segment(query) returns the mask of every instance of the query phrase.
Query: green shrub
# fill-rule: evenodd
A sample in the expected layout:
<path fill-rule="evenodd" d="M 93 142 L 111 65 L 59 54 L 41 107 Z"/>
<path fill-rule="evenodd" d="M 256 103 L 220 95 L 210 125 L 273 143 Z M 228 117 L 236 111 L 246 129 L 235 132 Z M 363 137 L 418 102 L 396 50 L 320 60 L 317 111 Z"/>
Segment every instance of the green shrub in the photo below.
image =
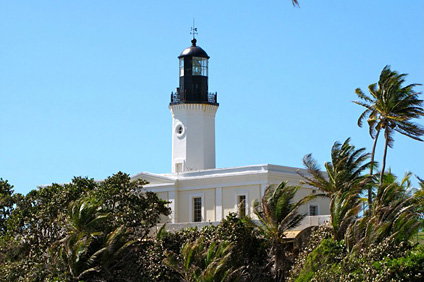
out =
<path fill-rule="evenodd" d="M 303 269 L 310 253 L 314 251 L 321 243 L 325 239 L 331 237 L 331 231 L 328 227 L 324 226 L 319 226 L 312 229 L 310 234 L 301 245 L 304 246 L 296 258 L 292 267 L 289 272 L 289 276 L 288 281 L 293 282 L 299 276 Z"/>
<path fill-rule="evenodd" d="M 338 281 L 351 282 L 374 281 L 422 281 L 424 266 L 424 259 L 423 248 L 420 246 L 413 248 L 406 242 L 396 244 L 393 240 L 387 239 L 376 245 L 372 245 L 365 249 L 347 254 L 344 258 L 337 263 L 330 263 L 316 271 L 310 281 Z"/>
<path fill-rule="evenodd" d="M 299 275 L 295 281 L 297 282 L 310 281 L 314 276 L 317 271 L 325 269 L 326 270 L 341 261 L 346 254 L 345 248 L 343 244 L 339 242 L 337 242 L 330 238 L 323 240 L 319 246 L 309 254 L 301 271 Z"/>
<path fill-rule="evenodd" d="M 416 247 L 406 253 L 405 256 L 397 258 L 392 258 L 388 257 L 379 262 L 375 262 L 373 265 L 378 271 L 381 276 L 385 275 L 387 280 L 392 279 L 396 281 L 424 281 L 424 247 L 421 245 L 417 245 Z"/>

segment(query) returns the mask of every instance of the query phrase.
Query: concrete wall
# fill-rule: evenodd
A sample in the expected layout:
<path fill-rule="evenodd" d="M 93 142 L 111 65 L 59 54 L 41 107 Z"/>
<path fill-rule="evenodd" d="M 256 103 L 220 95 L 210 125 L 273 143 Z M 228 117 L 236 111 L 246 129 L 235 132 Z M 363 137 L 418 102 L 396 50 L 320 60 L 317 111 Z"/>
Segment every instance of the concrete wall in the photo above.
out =
<path fill-rule="evenodd" d="M 224 187 L 222 189 L 223 218 L 225 218 L 229 213 L 233 212 L 237 212 L 237 195 L 246 195 L 247 215 L 253 215 L 252 201 L 255 199 L 260 199 L 260 195 L 261 187 L 260 185 L 248 185 L 244 186 Z"/>
<path fill-rule="evenodd" d="M 177 204 L 178 208 L 178 222 L 189 222 L 193 221 L 192 215 L 193 203 L 193 197 L 203 197 L 202 205 L 203 203 L 203 221 L 215 221 L 215 189 L 203 189 L 201 190 L 192 190 L 180 191 L 178 194 L 178 200 Z"/>
<path fill-rule="evenodd" d="M 309 216 L 309 205 L 313 205 L 318 206 L 318 214 L 321 215 L 328 215 L 330 214 L 329 210 L 330 200 L 327 198 L 319 197 L 309 202 L 305 205 L 301 206 L 299 209 L 299 213 L 305 213 Z M 299 190 L 294 199 L 296 201 L 298 201 L 304 197 L 309 196 L 307 195 L 312 195 L 321 193 L 320 191 L 312 189 L 313 188 L 303 188 Z M 315 191 L 315 193 L 312 192 Z"/>
<path fill-rule="evenodd" d="M 168 192 L 160 192 L 156 193 L 159 198 L 163 200 L 167 201 L 169 200 L 168 196 Z M 170 222 L 171 217 L 169 216 L 167 216 L 161 215 L 160 219 L 160 223 L 166 223 Z M 169 207 L 169 204 L 168 205 Z"/>

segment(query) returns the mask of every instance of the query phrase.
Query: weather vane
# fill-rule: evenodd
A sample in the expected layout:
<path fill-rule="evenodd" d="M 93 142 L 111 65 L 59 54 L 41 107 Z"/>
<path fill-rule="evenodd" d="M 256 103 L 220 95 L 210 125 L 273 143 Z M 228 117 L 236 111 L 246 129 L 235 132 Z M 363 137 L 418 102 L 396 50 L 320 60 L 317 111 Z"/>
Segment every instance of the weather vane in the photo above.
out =
<path fill-rule="evenodd" d="M 195 20 L 193 17 L 193 27 L 192 25 L 190 34 L 193 35 L 193 39 L 195 39 L 195 35 L 196 35 L 198 34 L 197 29 L 195 26 Z"/>

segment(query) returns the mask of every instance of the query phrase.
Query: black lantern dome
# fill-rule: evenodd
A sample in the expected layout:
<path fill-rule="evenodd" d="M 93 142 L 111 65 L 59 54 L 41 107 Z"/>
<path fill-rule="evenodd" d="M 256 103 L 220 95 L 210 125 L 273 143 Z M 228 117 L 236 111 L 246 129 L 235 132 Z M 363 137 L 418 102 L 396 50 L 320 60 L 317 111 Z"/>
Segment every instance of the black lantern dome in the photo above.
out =
<path fill-rule="evenodd" d="M 194 38 L 192 41 L 192 46 L 189 47 L 183 50 L 178 58 L 180 59 L 183 57 L 191 56 L 192 57 L 200 57 L 209 59 L 210 58 L 207 54 L 201 47 L 197 46 L 196 45 L 197 40 Z"/>
<path fill-rule="evenodd" d="M 171 93 L 171 105 L 176 104 L 188 103 L 195 104 L 209 104 L 218 105 L 217 100 L 217 93 L 208 93 L 208 61 L 210 57 L 207 54 L 202 48 L 196 45 L 197 41 L 194 37 L 191 46 L 183 50 L 179 57 L 179 86 L 175 93 Z"/>

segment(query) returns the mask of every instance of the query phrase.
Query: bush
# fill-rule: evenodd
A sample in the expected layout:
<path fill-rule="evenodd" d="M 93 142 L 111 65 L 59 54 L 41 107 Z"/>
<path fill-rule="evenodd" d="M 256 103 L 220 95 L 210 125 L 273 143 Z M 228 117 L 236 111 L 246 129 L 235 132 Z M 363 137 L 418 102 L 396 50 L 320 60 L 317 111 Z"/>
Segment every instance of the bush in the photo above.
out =
<path fill-rule="evenodd" d="M 423 264 L 423 249 L 419 247 L 412 248 L 406 241 L 396 245 L 393 240 L 387 239 L 379 244 L 370 246 L 357 252 L 349 253 L 340 261 L 327 264 L 322 268 L 317 270 L 315 274 L 307 281 L 344 281 L 348 282 L 373 281 L 422 281 L 422 277 L 424 269 Z"/>
<path fill-rule="evenodd" d="M 381 276 L 388 280 L 401 281 L 424 281 L 424 247 L 418 244 L 416 247 L 406 252 L 406 253 L 403 257 L 395 258 L 386 257 L 386 258 L 379 262 L 375 262 L 373 265 L 378 271 Z"/>
<path fill-rule="evenodd" d="M 317 271 L 321 270 L 327 271 L 327 268 L 331 268 L 335 264 L 341 261 L 346 254 L 345 246 L 341 242 L 337 242 L 330 238 L 323 240 L 319 246 L 308 255 L 305 262 L 303 267 L 295 281 L 297 282 L 310 281 L 314 276 Z"/>
<path fill-rule="evenodd" d="M 201 229 L 195 228 L 188 228 L 174 233 L 166 232 L 161 239 L 161 243 L 164 251 L 169 253 L 180 254 L 182 247 L 185 243 L 192 243 L 200 238 L 206 242 L 218 242 L 227 241 L 233 245 L 230 262 L 234 269 L 242 268 L 244 273 L 242 281 L 259 281 L 263 282 L 271 280 L 270 272 L 270 265 L 268 265 L 268 247 L 267 240 L 260 236 L 257 229 L 246 220 L 238 217 L 236 213 L 230 213 L 218 226 L 210 225 Z"/>
<path fill-rule="evenodd" d="M 307 240 L 301 243 L 302 246 L 305 246 L 300 252 L 294 262 L 293 266 L 289 272 L 289 276 L 288 281 L 295 281 L 298 276 L 299 276 L 301 271 L 302 271 L 305 264 L 310 253 L 316 249 L 320 245 L 323 240 L 331 237 L 331 231 L 328 227 L 324 226 L 320 226 L 314 228 L 311 233 Z"/>

